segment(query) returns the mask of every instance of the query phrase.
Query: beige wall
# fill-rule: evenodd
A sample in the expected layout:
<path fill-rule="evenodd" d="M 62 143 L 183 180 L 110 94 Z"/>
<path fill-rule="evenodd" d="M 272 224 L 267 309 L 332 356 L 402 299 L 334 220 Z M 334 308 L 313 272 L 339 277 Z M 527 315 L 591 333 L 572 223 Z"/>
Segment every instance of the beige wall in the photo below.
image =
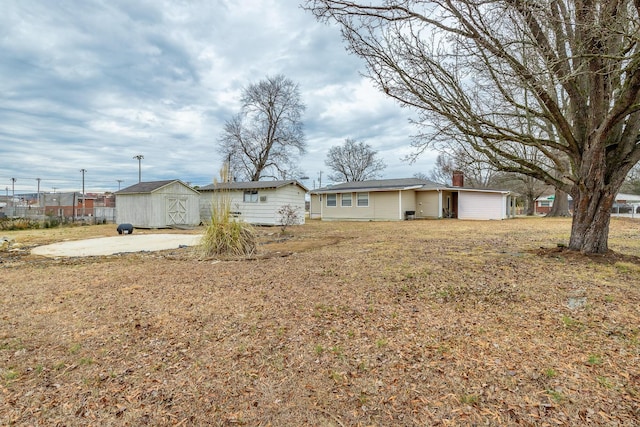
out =
<path fill-rule="evenodd" d="M 437 191 L 420 191 L 416 193 L 416 217 L 421 218 L 437 218 L 441 216 L 441 213 L 439 212 L 438 195 L 441 194 Z"/>
<path fill-rule="evenodd" d="M 310 218 L 313 219 L 320 219 L 321 217 L 321 200 L 322 196 L 317 194 L 312 194 L 310 197 Z"/>
<path fill-rule="evenodd" d="M 415 210 L 415 191 L 406 191 L 402 192 L 402 202 L 400 199 L 398 191 L 387 191 L 383 192 L 369 192 L 369 206 L 365 207 L 361 207 L 357 206 L 357 193 L 352 193 L 352 207 L 341 207 L 341 194 L 337 194 L 337 206 L 334 207 L 326 205 L 326 194 L 322 194 L 322 201 L 320 204 L 320 196 L 316 194 L 312 195 L 311 200 L 310 212 L 311 218 L 318 218 L 322 217 L 323 220 L 403 220 L 405 211 L 408 210 Z"/>

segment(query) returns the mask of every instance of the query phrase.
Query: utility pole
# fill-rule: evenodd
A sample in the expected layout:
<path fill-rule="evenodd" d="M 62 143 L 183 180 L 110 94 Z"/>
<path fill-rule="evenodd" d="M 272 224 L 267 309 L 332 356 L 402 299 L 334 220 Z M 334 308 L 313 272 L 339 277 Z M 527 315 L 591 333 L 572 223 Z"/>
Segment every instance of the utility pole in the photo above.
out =
<path fill-rule="evenodd" d="M 321 188 L 322 186 L 322 173 L 324 172 L 320 171 L 319 174 L 319 182 L 318 187 Z"/>
<path fill-rule="evenodd" d="M 57 197 L 58 201 L 58 207 L 56 215 L 57 216 L 61 218 L 62 216 L 60 210 L 60 197 Z M 56 191 L 57 187 L 52 187 L 53 189 L 53 193 L 54 197 L 53 200 L 55 203 L 56 199 Z"/>
<path fill-rule="evenodd" d="M 41 178 L 36 178 L 37 184 L 37 198 L 38 208 L 40 208 L 40 186 Z"/>
<path fill-rule="evenodd" d="M 138 160 L 139 166 L 139 184 L 141 181 L 141 161 L 144 157 L 144 156 L 140 154 L 133 157 L 133 158 Z"/>
<path fill-rule="evenodd" d="M 121 188 L 121 183 L 125 181 L 120 179 L 119 179 L 115 181 L 119 182 L 118 183 L 118 190 L 122 189 Z"/>
<path fill-rule="evenodd" d="M 12 197 L 11 201 L 12 211 L 12 215 L 15 216 L 15 182 L 18 180 L 15 178 L 11 178 L 12 184 Z"/>
<path fill-rule="evenodd" d="M 85 212 L 85 173 L 88 171 L 85 169 L 81 169 L 80 171 L 82 174 L 82 214 L 84 220 Z"/>

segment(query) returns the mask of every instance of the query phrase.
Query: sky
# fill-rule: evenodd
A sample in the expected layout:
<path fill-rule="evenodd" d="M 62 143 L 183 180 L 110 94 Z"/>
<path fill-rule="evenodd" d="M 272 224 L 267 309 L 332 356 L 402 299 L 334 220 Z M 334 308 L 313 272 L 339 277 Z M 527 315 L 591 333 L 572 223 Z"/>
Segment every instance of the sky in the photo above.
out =
<path fill-rule="evenodd" d="M 40 177 L 40 192 L 82 191 L 83 175 L 85 192 L 115 191 L 137 183 L 139 171 L 143 181 L 178 179 L 193 185 L 208 185 L 216 178 L 223 163 L 216 147 L 226 121 L 239 112 L 242 88 L 279 73 L 297 83 L 306 109 L 303 119 L 308 152 L 300 158 L 300 168 L 308 179 L 301 180 L 309 189 L 328 184 L 329 169 L 324 163 L 329 149 L 351 138 L 370 144 L 387 165 L 381 178 L 402 178 L 432 171 L 437 153 L 426 152 L 413 164 L 400 160 L 411 152 L 411 135 L 417 131 L 408 121 L 415 113 L 380 93 L 363 75 L 365 61 L 347 52 L 338 27 L 317 22 L 313 16 L 300 8 L 297 0 L 4 0 L 0 22 L 0 193 L 36 193 Z M 139 163 L 137 155 L 145 156 Z"/>

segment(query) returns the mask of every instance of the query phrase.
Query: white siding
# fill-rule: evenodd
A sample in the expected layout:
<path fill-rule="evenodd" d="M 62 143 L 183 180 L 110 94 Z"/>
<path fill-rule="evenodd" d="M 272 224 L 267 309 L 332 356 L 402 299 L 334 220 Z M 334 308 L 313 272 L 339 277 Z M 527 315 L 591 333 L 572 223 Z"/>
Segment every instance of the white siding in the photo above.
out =
<path fill-rule="evenodd" d="M 230 199 L 232 212 L 239 212 L 238 219 L 242 220 L 251 224 L 260 225 L 280 225 L 281 218 L 278 212 L 283 206 L 288 205 L 297 210 L 300 225 L 305 223 L 305 190 L 298 185 L 292 184 L 277 188 L 263 189 L 258 189 L 258 202 L 243 202 L 244 190 L 237 190 L 226 192 Z M 208 222 L 211 217 L 211 209 L 213 198 L 216 197 L 217 192 L 201 192 L 200 213 L 201 217 L 204 222 Z"/>
<path fill-rule="evenodd" d="M 464 219 L 483 220 L 502 219 L 506 219 L 506 204 L 505 195 L 501 194 L 476 192 L 460 191 L 458 198 L 458 219 Z"/>
<path fill-rule="evenodd" d="M 186 225 L 198 225 L 200 222 L 198 194 L 177 181 L 153 192 L 136 194 L 116 194 L 116 223 L 131 223 L 134 227 L 143 228 L 165 228 L 173 224 L 182 223 Z M 171 221 L 168 210 L 170 199 L 180 199 L 185 210 L 179 222 Z"/>

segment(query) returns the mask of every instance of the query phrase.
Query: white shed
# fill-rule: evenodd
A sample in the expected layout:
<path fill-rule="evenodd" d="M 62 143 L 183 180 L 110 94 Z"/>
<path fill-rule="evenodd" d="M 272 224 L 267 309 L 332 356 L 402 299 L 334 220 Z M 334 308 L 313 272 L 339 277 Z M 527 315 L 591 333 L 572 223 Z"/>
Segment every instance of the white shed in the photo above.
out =
<path fill-rule="evenodd" d="M 291 206 L 297 214 L 299 224 L 305 224 L 305 195 L 308 189 L 296 180 L 279 180 L 275 181 L 228 182 L 212 184 L 199 188 L 200 196 L 200 215 L 203 222 L 210 222 L 214 200 L 222 193 L 230 199 L 232 211 L 237 218 L 251 224 L 260 225 L 281 225 L 281 215 L 277 212 L 284 206 Z"/>
<path fill-rule="evenodd" d="M 199 192 L 179 180 L 166 180 L 164 181 L 141 182 L 116 192 L 116 223 L 129 223 L 138 228 L 166 228 L 176 225 L 200 225 L 199 204 Z"/>

